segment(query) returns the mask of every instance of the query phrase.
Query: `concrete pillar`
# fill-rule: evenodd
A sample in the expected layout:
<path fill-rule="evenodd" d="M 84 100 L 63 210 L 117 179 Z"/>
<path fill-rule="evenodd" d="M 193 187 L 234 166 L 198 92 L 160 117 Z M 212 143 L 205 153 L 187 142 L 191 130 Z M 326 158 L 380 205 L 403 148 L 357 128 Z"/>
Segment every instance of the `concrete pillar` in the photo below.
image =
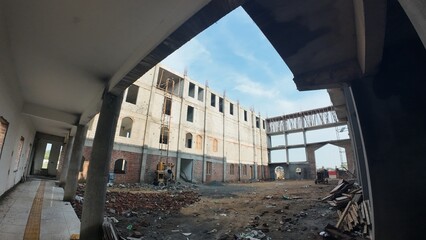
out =
<path fill-rule="evenodd" d="M 74 198 L 77 188 L 78 175 L 81 164 L 81 160 L 83 155 L 83 150 L 86 138 L 87 131 L 88 127 L 83 125 L 78 125 L 76 134 L 72 150 L 71 158 L 70 158 L 64 191 L 64 196 L 63 201 L 70 201 Z"/>
<path fill-rule="evenodd" d="M 52 145 L 49 157 L 48 168 L 48 175 L 52 176 L 56 176 L 57 172 L 56 168 L 57 166 L 60 154 L 62 143 L 54 142 L 52 142 Z"/>
<path fill-rule="evenodd" d="M 207 84 L 206 87 L 204 99 L 204 116 L 203 120 L 204 124 L 203 129 L 203 151 L 202 174 L 202 182 L 205 183 L 206 181 L 206 155 L 208 154 L 207 149 L 207 135 L 206 131 L 207 125 L 207 96 L 209 93 Z"/>
<path fill-rule="evenodd" d="M 108 179 L 109 167 L 112 153 L 117 122 L 120 112 L 121 104 L 123 99 L 123 95 L 117 96 L 107 92 L 104 97 L 99 117 L 98 126 L 95 134 L 88 172 L 86 188 L 84 197 L 85 199 L 83 207 L 81 222 L 80 239 L 83 240 L 98 240 L 102 239 L 102 229 L 106 192 L 106 186 Z"/>
<path fill-rule="evenodd" d="M 142 151 L 141 156 L 142 154 L 142 160 L 140 172 L 140 183 L 144 182 L 146 177 L 145 175 L 147 170 L 146 171 L 147 157 L 147 151 L 148 147 L 146 143 L 146 137 L 149 132 L 150 127 L 149 123 L 151 119 L 152 121 L 150 110 L 151 112 L 151 106 L 153 95 L 155 91 L 156 87 L 156 79 L 158 79 L 158 71 L 157 69 L 153 75 L 153 78 L 151 84 L 151 91 L 150 91 L 148 104 L 145 117 L 146 117 L 145 122 L 145 124 L 143 136 Z M 158 65 L 154 68 L 159 69 Z M 173 104 L 172 102 L 172 106 L 173 108 Z"/>
<path fill-rule="evenodd" d="M 426 201 L 426 177 L 425 179 L 426 159 L 426 113 L 423 108 L 426 104 L 425 83 L 426 69 L 426 49 L 416 34 L 402 9 L 393 9 L 392 16 L 388 18 L 382 63 L 376 75 L 354 81 L 351 86 L 352 98 L 356 107 L 356 115 L 360 129 L 365 157 L 364 161 L 369 177 L 370 200 L 372 201 L 373 239 L 391 239 L 395 240 L 412 239 L 424 239 L 424 231 L 422 227 L 417 227 L 416 223 L 423 223 L 426 212 L 424 205 Z M 402 29 L 404 33 L 404 38 L 400 38 Z"/>
<path fill-rule="evenodd" d="M 422 42 L 425 48 L 426 48 L 426 1 L 422 0 L 398 0 L 416 30 L 418 35 Z"/>
<path fill-rule="evenodd" d="M 68 141 L 67 145 L 64 159 L 62 165 L 60 178 L 59 183 L 60 188 L 65 186 L 68 170 L 71 157 L 72 150 L 74 141 L 74 136 L 71 136 Z"/>

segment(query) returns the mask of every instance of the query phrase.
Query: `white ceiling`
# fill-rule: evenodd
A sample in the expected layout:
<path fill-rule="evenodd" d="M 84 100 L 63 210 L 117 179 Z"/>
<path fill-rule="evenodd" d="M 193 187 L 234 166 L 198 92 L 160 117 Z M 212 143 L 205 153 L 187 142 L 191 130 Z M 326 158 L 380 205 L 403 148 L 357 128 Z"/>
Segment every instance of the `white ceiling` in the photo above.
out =
<path fill-rule="evenodd" d="M 169 0 L 165 1 L 135 0 L 118 1 L 114 0 L 97 0 L 87 1 L 81 0 L 65 1 L 43 0 L 36 1 L 18 0 L 3 2 L 2 11 L 6 18 L 6 31 L 9 37 L 11 57 L 18 77 L 17 82 L 24 102 L 24 113 L 31 116 L 37 130 L 61 136 L 75 123 L 85 124 L 80 119 L 81 115 L 96 115 L 104 88 L 119 83 L 121 75 L 126 73 L 191 16 L 207 4 L 210 0 Z M 73 122 L 73 115 L 77 122 Z"/>

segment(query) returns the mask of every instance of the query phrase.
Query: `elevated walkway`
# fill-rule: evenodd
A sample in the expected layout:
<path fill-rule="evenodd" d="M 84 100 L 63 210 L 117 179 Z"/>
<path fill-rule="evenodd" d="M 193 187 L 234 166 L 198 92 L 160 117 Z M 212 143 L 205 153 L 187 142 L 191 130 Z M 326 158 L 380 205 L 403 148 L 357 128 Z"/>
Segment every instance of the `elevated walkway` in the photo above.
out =
<path fill-rule="evenodd" d="M 32 178 L 21 184 L 0 199 L 0 239 L 5 240 L 13 240 L 18 239 L 35 240 L 39 239 L 44 240 L 52 239 L 59 240 L 69 240 L 72 234 L 78 234 L 80 231 L 80 221 L 74 211 L 70 203 L 62 201 L 63 195 L 63 188 L 57 187 L 54 180 L 36 179 Z"/>

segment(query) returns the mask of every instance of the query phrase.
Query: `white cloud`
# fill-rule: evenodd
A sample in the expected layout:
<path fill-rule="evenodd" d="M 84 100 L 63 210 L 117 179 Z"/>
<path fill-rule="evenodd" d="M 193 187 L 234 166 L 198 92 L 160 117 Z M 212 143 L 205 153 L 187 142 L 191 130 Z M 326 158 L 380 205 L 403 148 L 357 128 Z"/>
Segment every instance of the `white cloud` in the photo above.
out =
<path fill-rule="evenodd" d="M 176 71 L 183 73 L 185 68 L 189 68 L 192 64 L 201 59 L 206 62 L 211 62 L 211 53 L 200 41 L 194 38 L 188 42 L 183 46 L 170 55 L 165 59 L 161 62 L 165 65 Z"/>
<path fill-rule="evenodd" d="M 262 97 L 271 98 L 275 97 L 280 93 L 276 89 L 268 88 L 262 84 L 258 82 L 252 80 L 248 77 L 247 76 L 242 74 L 234 73 L 232 78 L 233 78 L 236 83 L 234 89 L 240 92 L 248 94 L 257 97 Z"/>

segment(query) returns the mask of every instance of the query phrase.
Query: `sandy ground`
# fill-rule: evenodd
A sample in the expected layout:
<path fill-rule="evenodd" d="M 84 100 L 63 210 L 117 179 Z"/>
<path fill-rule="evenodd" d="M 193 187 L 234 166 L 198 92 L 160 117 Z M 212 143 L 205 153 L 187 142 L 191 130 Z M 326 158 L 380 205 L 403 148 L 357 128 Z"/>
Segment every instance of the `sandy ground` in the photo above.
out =
<path fill-rule="evenodd" d="M 115 217 L 120 221 L 115 224 L 123 237 L 133 236 L 137 239 L 224 239 L 239 239 L 235 236 L 243 236 L 253 230 L 264 239 L 323 239 L 318 235 L 328 223 L 335 224 L 337 220 L 337 216 L 335 210 L 330 209 L 328 204 L 317 201 L 326 195 L 337 183 L 332 182 L 327 185 L 316 185 L 313 181 L 301 180 L 299 181 L 284 181 L 226 184 L 215 182 L 208 185 L 199 185 L 188 187 L 182 190 L 170 189 L 159 190 L 155 189 L 132 189 L 133 193 L 150 193 L 157 194 L 153 201 L 143 203 L 141 208 L 135 207 L 135 203 L 130 204 L 135 209 L 129 209 L 126 214 L 111 207 L 106 209 L 107 215 Z M 121 192 L 130 190 L 125 188 L 118 189 L 110 188 L 110 192 Z M 182 204 L 182 201 L 189 201 L 190 205 Z M 175 199 L 171 203 L 168 198 Z M 124 205 L 118 203 L 118 208 Z M 168 207 L 176 204 L 180 206 Z M 191 194 L 186 193 L 188 190 Z"/>

